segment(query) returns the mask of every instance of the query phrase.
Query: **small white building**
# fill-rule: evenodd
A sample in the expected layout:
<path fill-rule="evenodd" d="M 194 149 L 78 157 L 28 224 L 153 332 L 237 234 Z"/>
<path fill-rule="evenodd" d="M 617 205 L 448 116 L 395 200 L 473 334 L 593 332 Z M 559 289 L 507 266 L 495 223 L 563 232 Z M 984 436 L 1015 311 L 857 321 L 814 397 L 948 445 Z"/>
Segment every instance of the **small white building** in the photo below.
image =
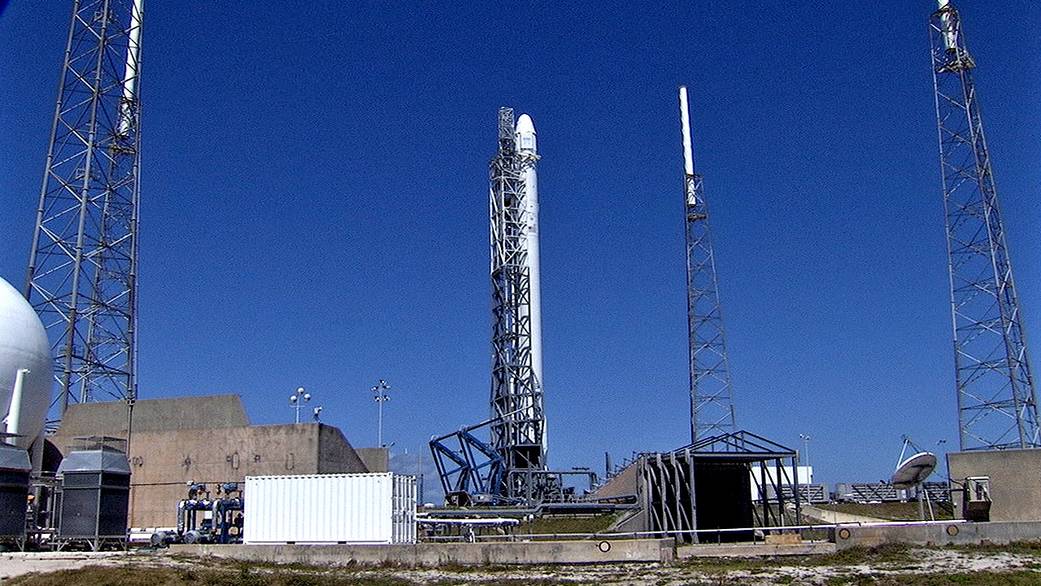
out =
<path fill-rule="evenodd" d="M 773 466 L 766 466 L 765 471 L 767 489 L 769 498 L 773 498 L 773 486 L 777 484 L 789 487 L 795 482 L 795 469 L 791 466 L 781 466 L 781 477 L 779 483 L 777 477 L 777 468 Z M 760 484 L 762 484 L 763 472 L 758 464 L 752 464 L 750 473 L 751 479 L 751 494 L 753 502 L 761 500 L 760 489 Z M 813 466 L 797 466 L 799 486 L 813 484 Z"/>

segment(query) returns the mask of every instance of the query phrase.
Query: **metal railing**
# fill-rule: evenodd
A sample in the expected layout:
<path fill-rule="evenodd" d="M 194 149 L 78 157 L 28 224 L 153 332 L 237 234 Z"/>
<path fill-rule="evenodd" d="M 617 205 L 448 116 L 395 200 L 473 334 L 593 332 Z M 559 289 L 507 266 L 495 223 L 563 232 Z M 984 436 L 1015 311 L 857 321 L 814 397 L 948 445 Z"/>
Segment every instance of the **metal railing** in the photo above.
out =
<path fill-rule="evenodd" d="M 509 534 L 497 535 L 474 535 L 426 536 L 420 541 L 443 542 L 460 541 L 464 542 L 497 541 L 532 541 L 547 540 L 551 541 L 572 540 L 605 540 L 677 537 L 687 535 L 697 535 L 699 543 L 721 543 L 724 534 L 739 533 L 748 533 L 752 535 L 752 544 L 765 543 L 765 536 L 771 534 L 780 534 L 797 532 L 801 535 L 806 531 L 834 531 L 842 528 L 863 527 L 925 526 L 932 525 L 943 526 L 968 522 L 959 518 L 955 520 L 928 521 L 855 522 L 845 523 L 813 524 L 779 526 L 657 531 L 574 533 Z M 710 537 L 715 535 L 715 540 L 702 538 L 702 536 Z"/>

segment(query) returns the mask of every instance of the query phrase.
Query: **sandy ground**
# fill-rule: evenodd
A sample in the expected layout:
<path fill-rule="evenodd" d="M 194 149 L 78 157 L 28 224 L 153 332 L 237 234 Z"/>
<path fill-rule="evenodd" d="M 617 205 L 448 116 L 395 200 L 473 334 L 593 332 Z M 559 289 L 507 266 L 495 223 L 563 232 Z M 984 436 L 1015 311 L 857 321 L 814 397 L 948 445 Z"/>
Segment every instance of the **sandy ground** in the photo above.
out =
<path fill-rule="evenodd" d="M 32 553 L 6 553 L 0 554 L 0 581 L 17 576 L 33 572 L 44 573 L 78 568 L 90 565 L 105 565 L 125 563 L 132 559 L 139 560 L 140 556 L 119 552 L 36 552 Z"/>
<path fill-rule="evenodd" d="M 1041 556 L 1025 554 L 978 552 L 942 549 L 911 549 L 905 559 L 870 564 L 832 565 L 814 565 L 813 558 L 764 560 L 743 562 L 710 560 L 680 561 L 673 564 L 617 564 L 611 565 L 429 569 L 383 568 L 336 568 L 286 569 L 293 572 L 344 574 L 359 579 L 392 577 L 417 583 L 442 581 L 457 584 L 482 584 L 495 583 L 504 579 L 602 585 L 631 584 L 660 586 L 699 583 L 775 584 L 791 582 L 801 584 L 826 584 L 831 580 L 857 582 L 859 578 L 881 578 L 900 575 L 949 574 L 976 572 L 1005 572 L 1018 570 L 1035 571 L 1041 584 Z M 0 553 L 0 580 L 32 572 L 44 573 L 93 565 L 114 566 L 208 566 L 219 568 L 227 563 L 214 560 L 201 563 L 152 553 L 127 554 L 119 552 L 103 553 L 57 552 L 53 553 Z M 274 571 L 268 567 L 260 567 L 257 572 Z"/>

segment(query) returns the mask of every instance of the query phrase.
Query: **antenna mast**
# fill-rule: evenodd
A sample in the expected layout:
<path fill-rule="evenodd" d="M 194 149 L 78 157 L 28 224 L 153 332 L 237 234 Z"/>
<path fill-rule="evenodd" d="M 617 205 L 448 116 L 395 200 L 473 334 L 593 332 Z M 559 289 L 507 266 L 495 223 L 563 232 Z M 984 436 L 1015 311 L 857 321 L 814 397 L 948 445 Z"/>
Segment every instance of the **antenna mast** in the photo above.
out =
<path fill-rule="evenodd" d="M 1040 447 L 1036 392 L 1028 356 L 1018 300 L 972 73 L 976 66 L 967 49 L 958 11 L 946 0 L 939 0 L 939 9 L 931 16 L 929 25 L 946 227 L 960 447 L 965 450 Z"/>
<path fill-rule="evenodd" d="M 684 165 L 684 194 L 689 350 L 691 442 L 736 430 L 731 384 L 712 245 L 710 235 L 707 204 L 703 192 L 702 176 L 695 174 L 686 86 L 680 86 L 679 95 Z"/>
<path fill-rule="evenodd" d="M 55 376 L 60 391 L 52 405 L 62 415 L 70 403 L 121 398 L 131 410 L 136 396 L 136 329 L 140 136 L 140 41 L 144 0 L 74 0 L 71 19 L 38 208 L 24 294 L 45 323 L 56 359 Z"/>

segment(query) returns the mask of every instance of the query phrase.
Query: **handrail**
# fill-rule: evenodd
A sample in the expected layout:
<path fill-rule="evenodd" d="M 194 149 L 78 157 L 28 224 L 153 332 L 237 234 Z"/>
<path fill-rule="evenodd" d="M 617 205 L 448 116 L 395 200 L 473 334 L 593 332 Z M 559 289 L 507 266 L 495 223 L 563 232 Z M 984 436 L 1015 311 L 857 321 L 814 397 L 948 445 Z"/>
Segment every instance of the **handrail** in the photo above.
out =
<path fill-rule="evenodd" d="M 673 530 L 588 533 L 562 533 L 458 536 L 438 536 L 426 537 L 427 541 L 503 541 L 560 539 L 631 539 L 659 537 L 664 538 L 682 535 L 720 535 L 725 533 L 752 532 L 772 533 L 811 530 L 828 530 L 846 527 L 917 526 L 961 524 L 968 521 L 961 519 L 936 521 L 897 521 L 864 523 L 858 522 L 802 525 L 706 529 Z M 753 544 L 757 542 L 753 536 Z"/>

